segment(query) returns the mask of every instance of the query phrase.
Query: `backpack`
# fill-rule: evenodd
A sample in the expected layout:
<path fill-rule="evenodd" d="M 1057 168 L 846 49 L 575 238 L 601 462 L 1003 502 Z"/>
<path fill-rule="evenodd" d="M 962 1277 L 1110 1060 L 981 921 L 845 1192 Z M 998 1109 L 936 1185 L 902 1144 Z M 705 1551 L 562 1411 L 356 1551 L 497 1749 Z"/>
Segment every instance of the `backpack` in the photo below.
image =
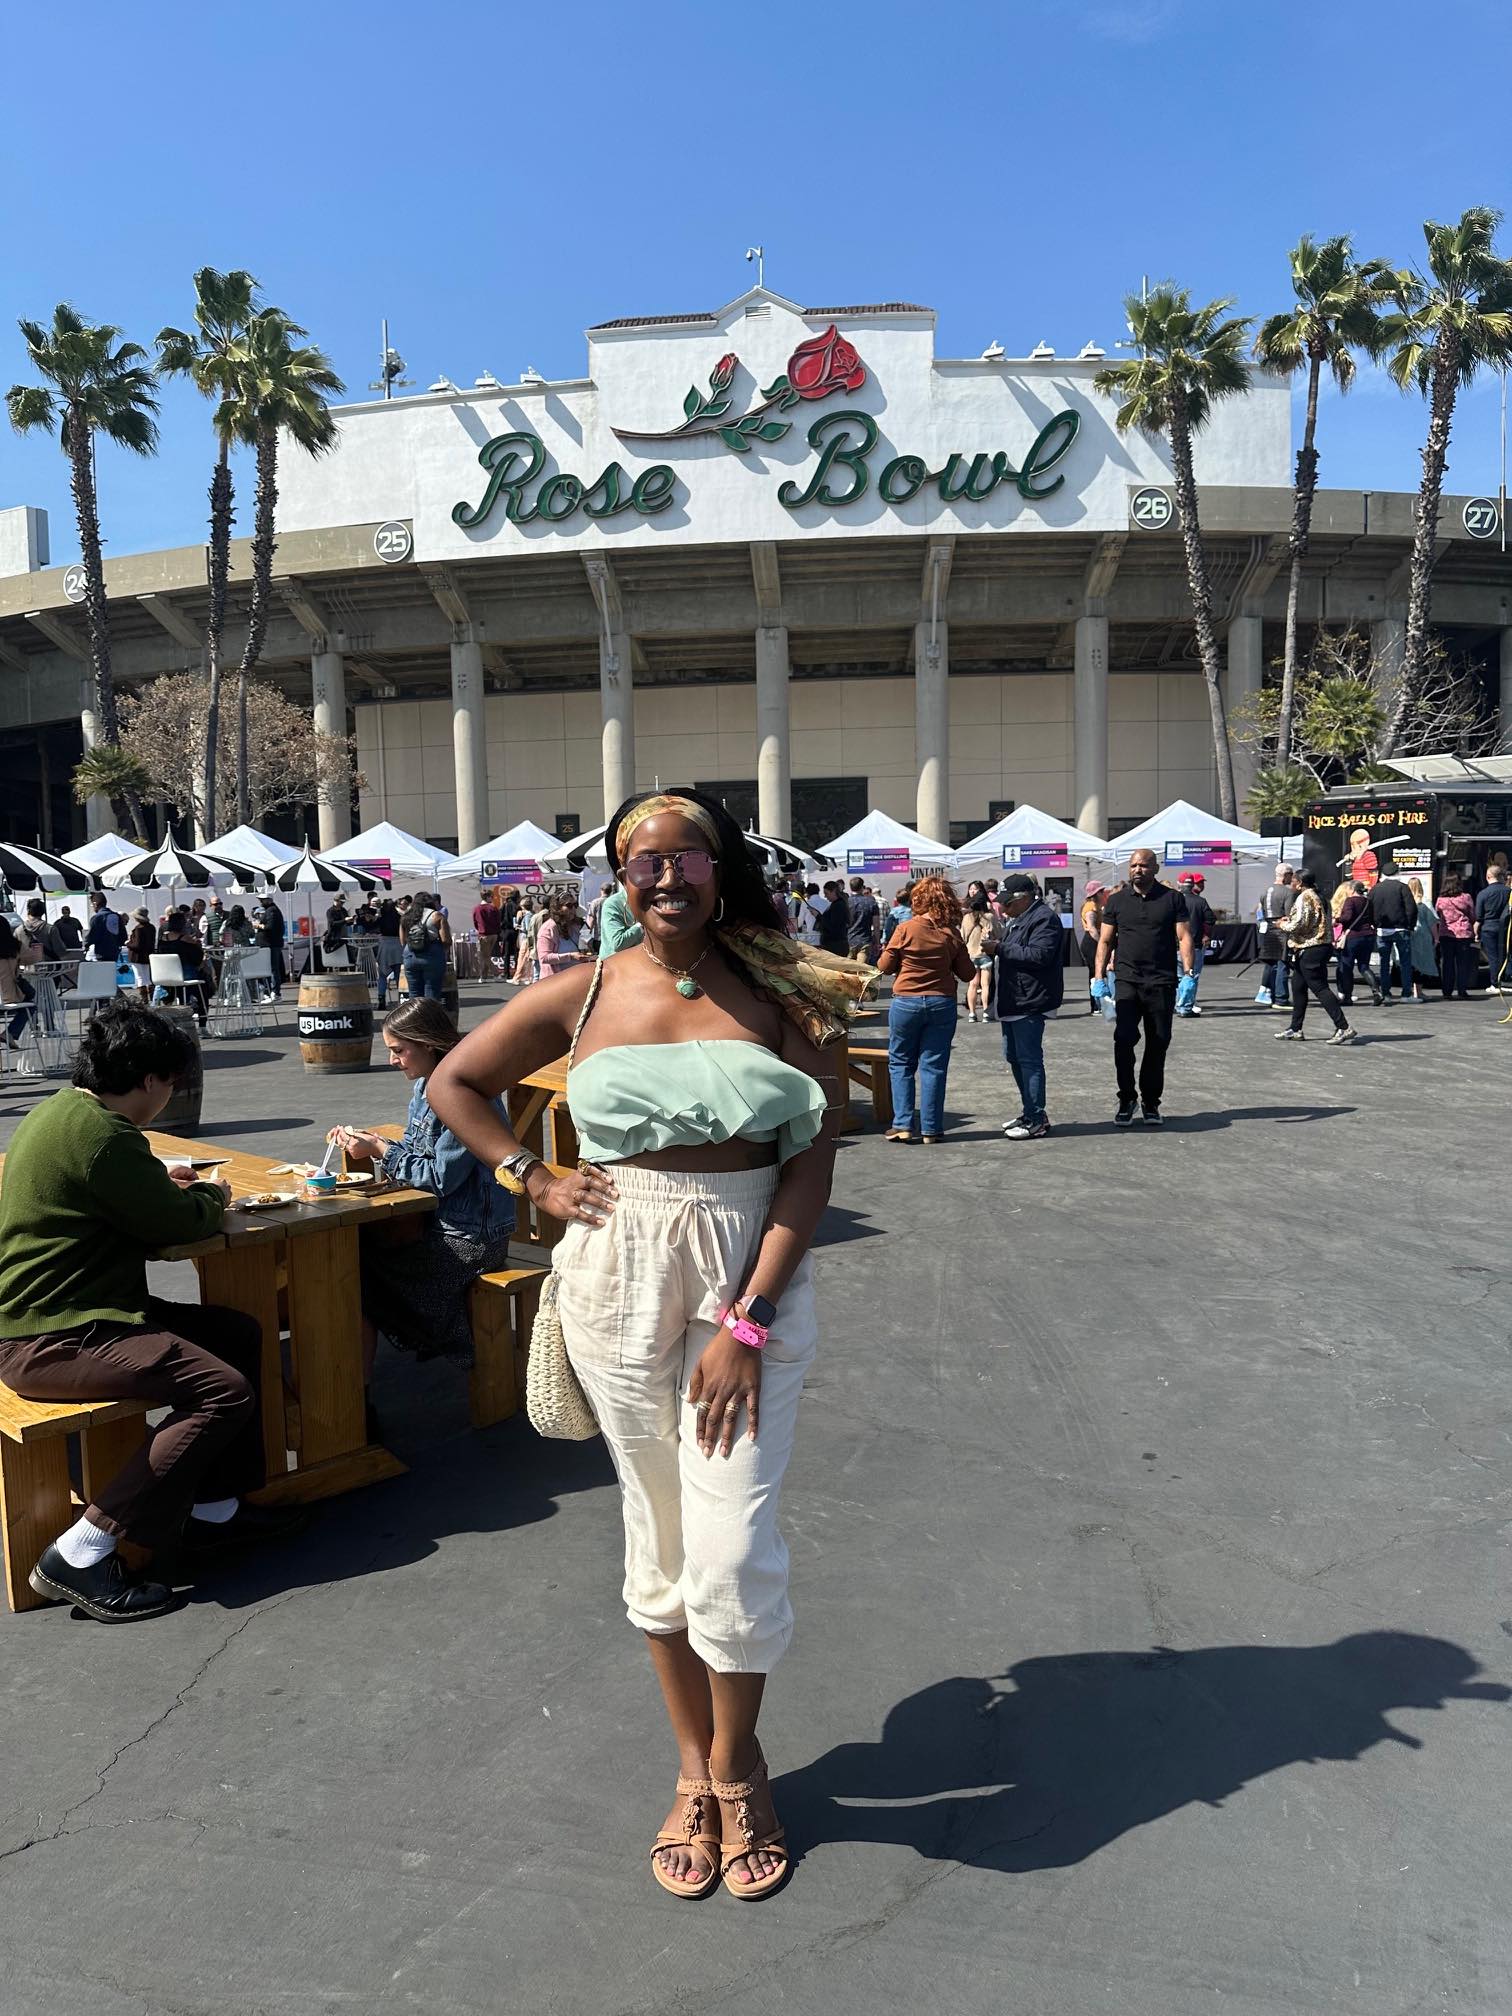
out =
<path fill-rule="evenodd" d="M 424 956 L 430 944 L 435 941 L 432 933 L 425 920 L 430 913 L 422 913 L 417 920 L 411 922 L 407 930 L 405 942 L 407 950 L 414 956 Z"/>

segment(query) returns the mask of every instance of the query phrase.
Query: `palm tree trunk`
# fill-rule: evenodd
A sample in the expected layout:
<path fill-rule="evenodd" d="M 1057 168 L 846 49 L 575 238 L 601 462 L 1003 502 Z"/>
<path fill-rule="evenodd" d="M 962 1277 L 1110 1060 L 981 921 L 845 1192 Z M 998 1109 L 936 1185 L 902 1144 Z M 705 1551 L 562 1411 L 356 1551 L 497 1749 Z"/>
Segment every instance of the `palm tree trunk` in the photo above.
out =
<path fill-rule="evenodd" d="M 1278 721 L 1276 763 L 1281 770 L 1290 765 L 1296 683 L 1298 611 L 1303 560 L 1308 547 L 1318 465 L 1315 441 L 1322 359 L 1315 354 L 1310 359 L 1307 404 L 1303 440 L 1296 459 L 1293 518 L 1290 543 L 1291 557 L 1285 625 L 1282 691 Z"/>
<path fill-rule="evenodd" d="M 209 604 L 206 631 L 206 653 L 209 683 L 207 707 L 204 800 L 206 832 L 200 836 L 203 842 L 213 837 L 216 819 L 216 784 L 221 684 L 221 644 L 225 613 L 232 518 L 232 483 L 228 457 L 228 442 L 222 439 L 209 493 L 210 507 Z"/>
<path fill-rule="evenodd" d="M 105 588 L 92 450 L 92 431 L 72 414 L 68 435 L 71 484 L 86 580 L 85 605 L 96 706 L 102 739 L 111 747 L 119 747 L 119 720 L 113 677 L 108 604 Z M 124 809 L 139 843 L 146 845 L 148 840 L 139 795 L 134 790 L 124 795 Z M 123 804 L 112 805 L 118 822 L 122 816 Z"/>
<path fill-rule="evenodd" d="M 258 431 L 256 447 L 256 483 L 252 553 L 252 596 L 247 635 L 238 673 L 238 818 L 241 823 L 251 822 L 248 726 L 248 696 L 251 675 L 260 659 L 272 592 L 272 564 L 276 549 L 275 528 L 277 496 L 277 426 L 261 426 Z"/>
<path fill-rule="evenodd" d="M 1228 738 L 1218 650 L 1212 621 L 1211 590 L 1200 529 L 1189 423 L 1184 405 L 1177 404 L 1172 411 L 1170 429 L 1174 484 L 1198 649 L 1208 693 L 1221 817 L 1236 824 L 1236 803 L 1231 746 Z"/>
<path fill-rule="evenodd" d="M 1422 453 L 1422 474 L 1416 506 L 1403 656 L 1400 679 L 1378 756 L 1388 759 L 1397 747 L 1425 677 L 1431 602 L 1431 587 L 1441 495 L 1458 383 L 1459 344 L 1456 332 L 1445 324 L 1437 334 L 1431 387 L 1429 428 Z"/>

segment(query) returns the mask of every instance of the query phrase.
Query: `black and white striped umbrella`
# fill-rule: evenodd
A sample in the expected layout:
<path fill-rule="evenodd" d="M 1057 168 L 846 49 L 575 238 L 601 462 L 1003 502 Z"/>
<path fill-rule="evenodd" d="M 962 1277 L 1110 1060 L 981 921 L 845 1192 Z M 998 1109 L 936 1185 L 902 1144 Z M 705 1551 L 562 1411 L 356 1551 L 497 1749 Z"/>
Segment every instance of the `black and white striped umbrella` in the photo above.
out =
<path fill-rule="evenodd" d="M 41 849 L 10 843 L 0 843 L 0 878 L 13 892 L 52 891 L 85 892 L 100 888 L 100 876 Z"/>
<path fill-rule="evenodd" d="M 171 836 L 164 844 L 135 860 L 118 863 L 100 872 L 105 887 L 169 888 L 173 887 L 226 888 L 236 882 L 249 889 L 257 884 L 261 871 L 249 866 L 197 853 L 177 843 Z"/>
<path fill-rule="evenodd" d="M 375 891 L 385 886 L 379 877 L 345 863 L 335 863 L 313 852 L 307 843 L 301 855 L 282 869 L 267 871 L 269 880 L 279 891 L 320 890 L 333 893 L 344 890 Z"/>

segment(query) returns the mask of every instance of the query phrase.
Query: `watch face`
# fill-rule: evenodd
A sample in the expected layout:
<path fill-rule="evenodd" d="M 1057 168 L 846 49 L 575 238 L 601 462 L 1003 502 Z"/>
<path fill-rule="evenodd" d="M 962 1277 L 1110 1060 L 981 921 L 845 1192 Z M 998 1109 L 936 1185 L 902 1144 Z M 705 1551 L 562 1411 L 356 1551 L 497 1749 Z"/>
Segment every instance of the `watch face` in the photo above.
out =
<path fill-rule="evenodd" d="M 768 1299 L 759 1295 L 746 1299 L 745 1310 L 749 1319 L 763 1328 L 770 1328 L 776 1316 L 776 1306 Z"/>

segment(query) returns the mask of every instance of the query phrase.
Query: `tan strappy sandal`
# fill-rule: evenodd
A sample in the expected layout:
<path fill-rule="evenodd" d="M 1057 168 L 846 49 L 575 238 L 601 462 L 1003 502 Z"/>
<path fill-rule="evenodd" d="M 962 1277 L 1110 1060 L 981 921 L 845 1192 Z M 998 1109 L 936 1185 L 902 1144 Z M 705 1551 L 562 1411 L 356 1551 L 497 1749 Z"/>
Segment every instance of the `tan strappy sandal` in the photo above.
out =
<path fill-rule="evenodd" d="M 756 1766 L 748 1780 L 731 1784 L 711 1778 L 712 1789 L 719 1803 L 723 1833 L 720 1874 L 727 1892 L 745 1901 L 768 1896 L 784 1882 L 792 1864 L 786 1850 L 785 1830 L 774 1819 L 771 1827 L 759 1832 L 752 1810 L 753 1803 L 764 1791 L 769 1811 L 772 1807 L 766 1762 L 758 1746 Z M 743 1883 L 734 1879 L 731 1873 L 735 1861 L 759 1849 L 781 1855 L 781 1866 L 770 1876 Z"/>
<path fill-rule="evenodd" d="M 708 1896 L 720 1880 L 723 1843 L 719 1830 L 710 1824 L 709 1807 L 716 1803 L 715 1789 L 709 1780 L 694 1780 L 678 1775 L 677 1794 L 683 1802 L 680 1824 L 659 1832 L 650 1850 L 653 1874 L 660 1887 L 676 1897 L 696 1900 Z M 709 1866 L 706 1878 L 697 1883 L 675 1881 L 665 1873 L 657 1857 L 661 1849 L 679 1846 L 696 1851 Z"/>

